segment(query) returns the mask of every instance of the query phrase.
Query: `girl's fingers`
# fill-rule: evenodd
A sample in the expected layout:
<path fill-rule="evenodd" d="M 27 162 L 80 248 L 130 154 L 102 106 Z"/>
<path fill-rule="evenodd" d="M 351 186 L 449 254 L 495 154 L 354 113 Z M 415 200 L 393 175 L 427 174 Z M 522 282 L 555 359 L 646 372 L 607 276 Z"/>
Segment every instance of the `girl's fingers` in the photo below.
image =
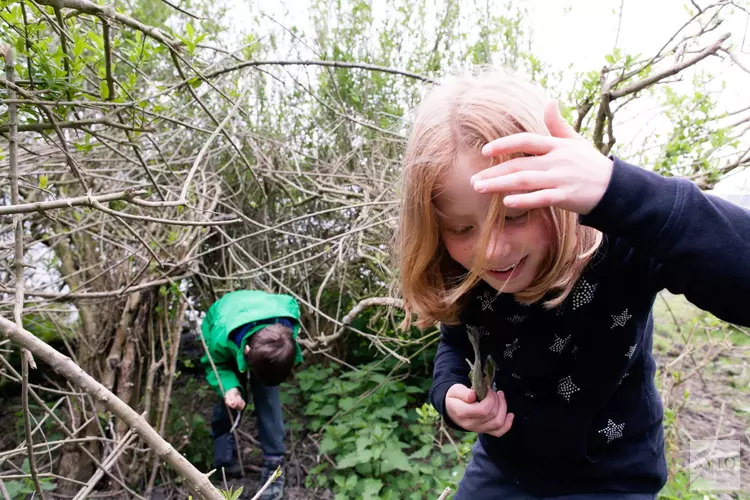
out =
<path fill-rule="evenodd" d="M 514 414 L 512 413 L 507 414 L 503 424 L 498 428 L 489 432 L 487 432 L 495 437 L 500 437 L 509 431 L 512 425 L 514 418 Z"/>
<path fill-rule="evenodd" d="M 488 157 L 506 155 L 516 153 L 524 153 L 536 155 L 542 155 L 546 154 L 561 144 L 561 139 L 527 132 L 523 132 L 500 138 L 490 142 L 482 148 L 482 154 Z"/>
<path fill-rule="evenodd" d="M 507 403 L 503 392 L 499 391 L 495 392 L 490 390 L 487 394 L 486 399 L 481 402 L 483 403 L 487 400 L 492 400 L 491 408 L 483 418 L 479 420 L 479 427 L 484 427 L 489 425 L 498 418 L 504 419 L 507 409 Z"/>
<path fill-rule="evenodd" d="M 472 186 L 478 181 L 502 176 L 517 172 L 531 170 L 543 171 L 548 169 L 554 164 L 545 156 L 525 156 L 511 159 L 491 167 L 485 169 L 473 175 L 470 180 Z"/>
<path fill-rule="evenodd" d="M 476 181 L 473 187 L 479 193 L 495 193 L 521 191 L 532 191 L 555 188 L 560 184 L 559 175 L 550 171 L 528 170 L 508 174 L 498 177 L 494 177 Z"/>
<path fill-rule="evenodd" d="M 567 198 L 566 194 L 559 189 L 544 189 L 532 192 L 520 194 L 506 195 L 503 200 L 504 205 L 510 208 L 529 210 L 539 208 L 554 206 L 559 206 L 563 204 Z"/>

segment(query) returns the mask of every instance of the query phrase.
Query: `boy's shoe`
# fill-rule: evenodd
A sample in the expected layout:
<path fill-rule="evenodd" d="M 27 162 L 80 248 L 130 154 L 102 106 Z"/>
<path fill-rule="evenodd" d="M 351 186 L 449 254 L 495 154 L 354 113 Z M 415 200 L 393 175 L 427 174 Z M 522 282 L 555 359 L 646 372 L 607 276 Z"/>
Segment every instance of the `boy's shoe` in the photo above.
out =
<path fill-rule="evenodd" d="M 261 495 L 258 499 L 263 500 L 280 500 L 283 498 L 285 479 L 285 466 L 283 457 L 276 459 L 264 458 L 261 468 L 261 480 L 258 488 L 263 487 L 280 465 L 282 474 L 273 482 L 269 486 Z"/>

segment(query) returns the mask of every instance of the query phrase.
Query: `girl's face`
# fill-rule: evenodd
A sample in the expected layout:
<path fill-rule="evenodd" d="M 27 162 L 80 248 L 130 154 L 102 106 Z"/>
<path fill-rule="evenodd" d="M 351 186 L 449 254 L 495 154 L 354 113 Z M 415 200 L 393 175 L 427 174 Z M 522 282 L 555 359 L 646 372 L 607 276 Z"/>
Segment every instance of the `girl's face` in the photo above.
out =
<path fill-rule="evenodd" d="M 494 226 L 487 246 L 485 270 L 480 275 L 482 279 L 495 289 L 504 293 L 515 293 L 526 289 L 534 280 L 549 251 L 550 235 L 546 222 L 538 210 L 529 212 L 525 210 L 507 209 L 504 227 Z M 477 153 L 470 155 L 462 155 L 447 175 L 434 201 L 438 214 L 441 238 L 450 256 L 467 270 L 472 268 L 475 252 L 475 246 L 479 244 L 492 199 L 492 195 L 476 193 L 470 182 L 471 176 L 490 165 L 488 159 Z"/>

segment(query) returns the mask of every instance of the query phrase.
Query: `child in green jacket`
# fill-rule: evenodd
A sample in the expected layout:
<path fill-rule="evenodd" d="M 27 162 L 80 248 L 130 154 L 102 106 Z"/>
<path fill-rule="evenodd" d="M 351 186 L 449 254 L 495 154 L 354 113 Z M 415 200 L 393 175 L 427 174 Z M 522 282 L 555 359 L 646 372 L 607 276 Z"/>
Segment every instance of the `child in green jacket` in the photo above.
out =
<path fill-rule="evenodd" d="M 236 419 L 245 406 L 248 378 L 258 419 L 259 439 L 263 451 L 262 482 L 266 481 L 279 465 L 283 467 L 285 449 L 283 416 L 279 396 L 278 385 L 288 377 L 294 365 L 302 361 L 302 354 L 297 340 L 300 314 L 298 302 L 292 296 L 251 290 L 241 290 L 228 293 L 210 307 L 200 327 L 209 352 L 200 360 L 204 365 L 208 382 L 222 398 L 214 407 L 211 425 L 214 442 L 214 467 L 218 469 L 223 467 L 228 478 L 241 475 L 237 462 L 235 441 L 227 408 L 238 411 Z M 262 496 L 262 500 L 280 500 L 283 496 L 283 474 Z"/>

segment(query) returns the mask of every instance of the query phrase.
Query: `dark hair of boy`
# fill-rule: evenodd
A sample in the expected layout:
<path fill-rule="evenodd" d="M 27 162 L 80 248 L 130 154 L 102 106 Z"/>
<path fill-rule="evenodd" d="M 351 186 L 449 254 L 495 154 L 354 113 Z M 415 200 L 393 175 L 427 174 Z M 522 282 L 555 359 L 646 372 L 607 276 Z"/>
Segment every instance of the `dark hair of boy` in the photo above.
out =
<path fill-rule="evenodd" d="M 295 359 L 295 349 L 292 329 L 279 323 L 269 325 L 254 333 L 248 341 L 249 351 L 245 355 L 247 362 L 253 373 L 262 384 L 268 386 L 275 386 L 280 384 L 290 375 Z"/>

